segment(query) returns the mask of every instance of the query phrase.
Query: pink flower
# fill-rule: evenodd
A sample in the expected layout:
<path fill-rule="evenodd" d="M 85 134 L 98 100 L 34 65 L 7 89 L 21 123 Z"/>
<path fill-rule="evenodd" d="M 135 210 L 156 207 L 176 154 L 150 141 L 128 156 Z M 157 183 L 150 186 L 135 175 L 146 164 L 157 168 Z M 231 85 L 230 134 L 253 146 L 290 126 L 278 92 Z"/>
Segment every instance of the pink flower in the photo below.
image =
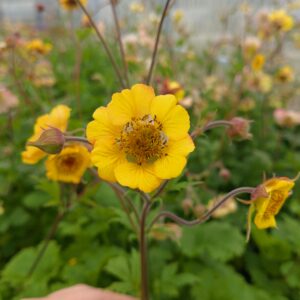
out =
<path fill-rule="evenodd" d="M 276 109 L 274 112 L 274 117 L 275 121 L 279 126 L 286 127 L 293 127 L 299 125 L 300 125 L 300 112 L 298 112 L 291 110 L 280 109 Z"/>
<path fill-rule="evenodd" d="M 1 86 L 0 84 L 0 114 L 8 112 L 9 110 L 17 106 L 18 106 L 19 102 L 18 98 L 9 90 L 4 86 Z"/>

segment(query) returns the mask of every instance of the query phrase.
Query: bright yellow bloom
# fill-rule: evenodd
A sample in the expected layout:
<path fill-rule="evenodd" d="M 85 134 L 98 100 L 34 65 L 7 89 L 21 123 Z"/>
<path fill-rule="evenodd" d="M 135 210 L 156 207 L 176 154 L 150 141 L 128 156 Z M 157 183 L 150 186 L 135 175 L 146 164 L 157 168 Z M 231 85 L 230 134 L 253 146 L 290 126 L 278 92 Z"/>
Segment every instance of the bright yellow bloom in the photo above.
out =
<path fill-rule="evenodd" d="M 269 14 L 268 19 L 275 29 L 279 31 L 283 31 L 285 32 L 289 31 L 293 28 L 294 24 L 294 20 L 292 16 L 288 15 L 285 10 L 280 9 L 282 10 L 276 10 Z"/>
<path fill-rule="evenodd" d="M 47 128 L 54 127 L 59 129 L 64 132 L 67 128 L 68 121 L 70 116 L 70 108 L 64 105 L 59 105 L 52 109 L 50 113 L 40 116 L 36 121 L 34 128 L 34 134 L 29 138 L 27 142 L 32 142 L 38 140 L 43 130 Z M 41 150 L 33 146 L 26 146 L 26 150 L 22 152 L 22 159 L 23 163 L 30 164 L 34 164 L 46 156 L 47 154 Z"/>
<path fill-rule="evenodd" d="M 165 95 L 155 96 L 152 88 L 142 84 L 136 84 L 130 89 L 126 89 L 114 94 L 111 101 L 107 107 L 100 107 L 95 111 L 93 116 L 95 120 L 89 123 L 87 127 L 87 139 L 95 145 L 92 154 L 92 161 L 98 168 L 99 176 L 105 180 L 113 182 L 117 181 L 122 185 L 135 189 L 139 189 L 145 192 L 151 192 L 161 184 L 163 180 L 173 178 L 180 175 L 187 162 L 186 156 L 194 150 L 194 144 L 188 133 L 190 122 L 188 113 L 182 106 L 178 105 L 174 95 Z"/>
<path fill-rule="evenodd" d="M 59 154 L 55 155 L 50 155 L 46 162 L 47 177 L 52 180 L 64 182 L 77 184 L 80 182 L 81 178 L 86 170 L 90 165 L 90 154 L 86 147 L 82 145 L 78 144 L 72 144 L 63 148 L 63 149 Z"/>
<path fill-rule="evenodd" d="M 26 43 L 26 49 L 31 53 L 36 54 L 40 54 L 45 55 L 49 53 L 52 49 L 52 45 L 50 43 L 46 43 L 44 42 L 40 39 L 34 39 Z"/>
<path fill-rule="evenodd" d="M 256 54 L 251 63 L 251 66 L 254 71 L 260 71 L 263 67 L 265 63 L 265 56 L 261 54 Z"/>
<path fill-rule="evenodd" d="M 276 222 L 275 217 L 278 213 L 288 197 L 291 190 L 294 186 L 294 180 L 284 177 L 275 177 L 264 182 L 261 187 L 265 190 L 266 194 L 261 193 L 258 197 L 253 203 L 256 213 L 254 222 L 258 229 L 263 229 L 271 227 L 276 227 Z"/>
<path fill-rule="evenodd" d="M 78 8 L 79 7 L 76 0 L 60 0 L 60 3 L 63 8 L 67 10 L 73 10 Z M 86 5 L 87 1 L 88 0 L 80 0 L 80 2 L 84 5 Z"/>
<path fill-rule="evenodd" d="M 286 82 L 290 82 L 293 81 L 294 77 L 294 73 L 293 69 L 289 66 L 284 66 L 279 69 L 276 75 L 277 80 L 284 83 Z"/>

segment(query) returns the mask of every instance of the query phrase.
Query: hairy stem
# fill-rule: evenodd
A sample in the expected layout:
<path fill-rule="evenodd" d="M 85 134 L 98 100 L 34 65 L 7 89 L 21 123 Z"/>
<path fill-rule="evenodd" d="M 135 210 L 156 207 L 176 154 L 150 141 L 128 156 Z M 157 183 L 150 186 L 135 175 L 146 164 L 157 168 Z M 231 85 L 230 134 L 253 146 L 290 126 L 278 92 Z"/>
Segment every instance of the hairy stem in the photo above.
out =
<path fill-rule="evenodd" d="M 193 140 L 200 135 L 205 132 L 211 129 L 219 127 L 228 127 L 232 126 L 232 123 L 230 121 L 222 120 L 216 120 L 218 121 L 213 121 L 209 122 L 205 125 L 203 127 L 197 128 L 189 135 L 191 136 Z"/>
<path fill-rule="evenodd" d="M 148 270 L 147 249 L 147 245 L 146 226 L 146 222 L 147 216 L 151 206 L 151 202 L 149 201 L 145 201 L 142 211 L 140 222 L 140 234 L 139 238 L 140 248 L 140 256 L 141 278 L 141 300 L 149 300 L 149 295 L 148 276 Z"/>
<path fill-rule="evenodd" d="M 226 195 L 215 206 L 208 211 L 200 218 L 192 221 L 186 220 L 178 216 L 171 212 L 167 211 L 163 211 L 161 212 L 154 218 L 149 227 L 149 230 L 161 217 L 166 217 L 172 220 L 180 225 L 188 226 L 192 226 L 204 223 L 206 221 L 210 218 L 214 211 L 224 204 L 227 200 L 240 194 L 247 193 L 251 194 L 255 189 L 256 188 L 250 187 L 242 187 L 233 190 Z"/>
<path fill-rule="evenodd" d="M 116 9 L 116 0 L 110 0 L 112 9 L 113 16 L 115 24 L 116 29 L 117 39 L 119 45 L 121 57 L 123 65 L 124 71 L 124 76 L 127 86 L 129 86 L 128 72 L 128 68 L 125 56 L 125 53 L 121 36 L 121 32 L 120 28 L 119 21 Z"/>
<path fill-rule="evenodd" d="M 27 277 L 31 277 L 38 265 L 42 258 L 48 247 L 49 243 L 54 236 L 57 231 L 58 226 L 65 215 L 65 212 L 58 212 L 50 229 L 44 241 L 44 243 L 42 247 L 34 261 L 28 272 Z"/>
<path fill-rule="evenodd" d="M 153 73 L 156 61 L 157 54 L 159 42 L 161 34 L 162 28 L 171 0 L 167 0 L 162 14 L 158 29 L 155 42 L 151 63 L 146 83 L 149 85 L 151 85 Z"/>
<path fill-rule="evenodd" d="M 94 29 L 107 54 L 112 65 L 120 83 L 122 88 L 125 88 L 125 85 L 123 81 L 121 73 L 112 53 L 109 48 L 104 38 L 101 33 L 98 29 L 96 25 L 91 16 L 85 7 L 81 2 L 80 0 L 76 0 L 77 3 L 80 7 L 84 13 L 87 17 L 91 25 Z"/>

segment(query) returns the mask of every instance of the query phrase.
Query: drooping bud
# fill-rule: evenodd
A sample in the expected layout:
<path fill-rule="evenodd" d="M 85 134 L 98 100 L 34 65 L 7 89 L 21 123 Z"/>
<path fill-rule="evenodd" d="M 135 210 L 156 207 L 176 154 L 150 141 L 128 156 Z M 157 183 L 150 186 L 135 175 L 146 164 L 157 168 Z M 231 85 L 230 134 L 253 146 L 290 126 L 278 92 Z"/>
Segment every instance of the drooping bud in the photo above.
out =
<path fill-rule="evenodd" d="M 58 129 L 53 127 L 49 127 L 51 128 L 44 130 L 40 136 L 36 141 L 30 142 L 27 143 L 28 146 L 32 146 L 36 147 L 49 154 L 56 154 L 60 153 L 64 146 L 65 142 L 65 138 L 63 132 L 62 132 Z"/>
<path fill-rule="evenodd" d="M 183 200 L 181 204 L 183 210 L 185 215 L 188 215 L 193 208 L 194 204 L 193 206 L 193 202 L 192 199 L 188 198 L 187 198 Z"/>
<path fill-rule="evenodd" d="M 222 167 L 219 172 L 219 176 L 226 181 L 228 181 L 229 180 L 231 176 L 231 172 L 227 169 L 228 168 Z"/>
<path fill-rule="evenodd" d="M 252 134 L 248 131 L 250 131 L 250 125 L 251 121 L 240 117 L 235 117 L 230 120 L 231 125 L 227 131 L 228 135 L 232 138 L 248 139 L 252 138 Z"/>

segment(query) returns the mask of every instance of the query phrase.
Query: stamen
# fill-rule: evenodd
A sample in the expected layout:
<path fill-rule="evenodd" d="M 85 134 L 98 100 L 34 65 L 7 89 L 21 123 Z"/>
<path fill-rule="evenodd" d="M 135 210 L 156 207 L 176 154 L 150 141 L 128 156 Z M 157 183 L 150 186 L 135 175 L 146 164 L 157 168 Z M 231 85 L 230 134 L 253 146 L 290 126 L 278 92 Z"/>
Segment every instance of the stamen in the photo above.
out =
<path fill-rule="evenodd" d="M 120 135 L 116 140 L 116 144 L 119 146 L 120 150 L 125 152 L 129 161 L 133 161 L 139 164 L 142 164 L 147 162 L 154 161 L 165 155 L 165 149 L 168 143 L 168 139 L 162 130 L 162 124 L 156 120 L 156 116 L 152 117 L 151 115 L 146 115 L 141 118 L 132 118 L 132 120 L 125 124 L 122 131 Z"/>

